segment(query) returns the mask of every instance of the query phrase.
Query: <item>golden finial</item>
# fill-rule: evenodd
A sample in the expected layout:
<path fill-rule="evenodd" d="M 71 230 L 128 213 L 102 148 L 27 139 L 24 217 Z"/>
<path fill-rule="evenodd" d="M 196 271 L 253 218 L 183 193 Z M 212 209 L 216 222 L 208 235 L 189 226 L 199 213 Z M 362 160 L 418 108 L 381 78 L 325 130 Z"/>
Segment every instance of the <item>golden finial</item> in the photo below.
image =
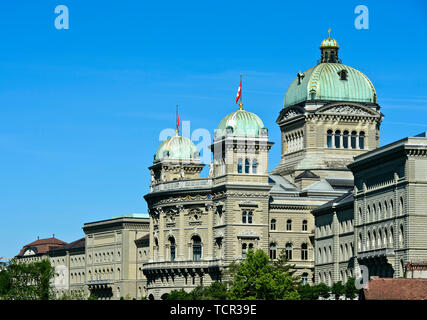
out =
<path fill-rule="evenodd" d="M 240 101 L 239 106 L 239 110 L 243 110 L 243 105 Z"/>
<path fill-rule="evenodd" d="M 328 32 L 329 34 L 328 39 L 331 39 L 330 34 L 331 34 L 331 30 L 329 27 Z"/>

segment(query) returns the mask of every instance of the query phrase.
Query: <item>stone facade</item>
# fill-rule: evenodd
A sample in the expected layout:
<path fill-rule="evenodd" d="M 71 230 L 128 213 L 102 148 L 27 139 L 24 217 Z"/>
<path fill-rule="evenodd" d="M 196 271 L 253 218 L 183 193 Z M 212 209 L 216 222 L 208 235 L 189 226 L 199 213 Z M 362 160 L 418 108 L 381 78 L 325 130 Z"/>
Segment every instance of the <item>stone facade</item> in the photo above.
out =
<path fill-rule="evenodd" d="M 337 199 L 313 211 L 316 223 L 316 248 L 318 255 L 316 262 L 316 282 L 329 282 L 345 281 L 348 276 L 357 274 L 361 264 L 368 268 L 369 276 L 389 277 L 422 276 L 424 272 L 415 272 L 411 269 L 405 270 L 405 266 L 424 265 L 427 260 L 427 240 L 424 235 L 427 224 L 427 215 L 424 213 L 427 205 L 426 193 L 427 189 L 427 135 L 424 133 L 417 136 L 403 139 L 356 157 L 354 162 L 348 165 L 354 175 L 354 191 L 345 199 Z M 342 251 L 341 246 L 346 243 L 351 250 L 344 250 L 344 256 L 347 260 L 348 266 L 336 266 Z M 324 247 L 331 247 L 332 255 L 324 262 Z M 348 227 L 345 233 L 341 225 L 345 220 Z"/>

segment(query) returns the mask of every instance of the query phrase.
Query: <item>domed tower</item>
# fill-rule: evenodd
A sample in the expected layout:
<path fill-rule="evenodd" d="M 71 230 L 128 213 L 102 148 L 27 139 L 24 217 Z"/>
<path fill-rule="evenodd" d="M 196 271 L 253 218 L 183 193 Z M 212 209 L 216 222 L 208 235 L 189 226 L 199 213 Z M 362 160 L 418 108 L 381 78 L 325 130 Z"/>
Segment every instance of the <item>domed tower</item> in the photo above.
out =
<path fill-rule="evenodd" d="M 285 94 L 284 105 L 277 120 L 281 130 L 281 161 L 273 173 L 282 175 L 291 179 L 308 170 L 322 178 L 330 177 L 352 179 L 346 165 L 353 161 L 353 157 L 379 146 L 379 129 L 383 116 L 380 111 L 374 86 L 366 75 L 359 71 L 342 63 L 338 53 L 340 48 L 337 41 L 331 38 L 329 29 L 329 37 L 321 42 L 320 50 L 322 55 L 317 65 L 303 72 L 298 72 Z"/>
<path fill-rule="evenodd" d="M 177 180 L 190 179 L 195 179 L 200 178 L 200 173 L 204 166 L 200 161 L 200 154 L 195 145 L 190 139 L 179 135 L 178 130 L 177 130 L 176 134 L 163 141 L 159 146 L 154 156 L 153 166 L 149 167 L 151 171 L 151 183 L 154 184 Z"/>
<path fill-rule="evenodd" d="M 227 264 L 244 256 L 249 249 L 259 249 L 268 250 L 268 216 L 269 194 L 270 189 L 268 173 L 268 153 L 273 143 L 268 141 L 268 132 L 259 116 L 243 109 L 242 103 L 239 108 L 222 119 L 216 131 L 211 149 L 214 155 L 214 165 L 212 175 L 212 191 L 214 196 L 213 201 L 216 209 L 215 246 L 216 250 Z"/>

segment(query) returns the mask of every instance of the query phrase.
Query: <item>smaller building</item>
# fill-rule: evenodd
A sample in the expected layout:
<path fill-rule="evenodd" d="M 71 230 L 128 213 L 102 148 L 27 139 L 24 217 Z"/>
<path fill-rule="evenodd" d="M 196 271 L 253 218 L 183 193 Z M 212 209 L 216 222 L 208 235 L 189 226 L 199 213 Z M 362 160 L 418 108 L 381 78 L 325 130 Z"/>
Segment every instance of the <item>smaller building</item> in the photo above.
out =
<path fill-rule="evenodd" d="M 101 299 L 135 298 L 139 299 L 146 296 L 146 279 L 142 271 L 142 264 L 148 261 L 149 255 L 149 243 L 145 237 L 149 231 L 149 220 L 148 216 L 141 214 L 129 214 L 106 220 L 88 223 L 84 224 L 83 229 L 86 235 L 85 267 L 86 283 L 88 293 L 96 296 Z"/>
<path fill-rule="evenodd" d="M 427 279 L 410 279 L 400 278 L 398 279 L 373 277 L 369 282 L 368 288 L 364 289 L 361 294 L 361 300 L 427 300 Z"/>
<path fill-rule="evenodd" d="M 33 262 L 42 260 L 43 258 L 47 258 L 49 250 L 63 246 L 67 244 L 67 243 L 54 237 L 54 234 L 51 238 L 39 239 L 24 246 L 15 258 L 23 262 Z"/>
<path fill-rule="evenodd" d="M 316 248 L 315 271 L 315 283 L 323 282 L 329 285 L 339 281 L 346 283 L 349 277 L 354 277 L 354 243 L 353 192 L 349 192 L 333 200 L 328 202 L 312 211 L 315 218 L 315 236 Z"/>

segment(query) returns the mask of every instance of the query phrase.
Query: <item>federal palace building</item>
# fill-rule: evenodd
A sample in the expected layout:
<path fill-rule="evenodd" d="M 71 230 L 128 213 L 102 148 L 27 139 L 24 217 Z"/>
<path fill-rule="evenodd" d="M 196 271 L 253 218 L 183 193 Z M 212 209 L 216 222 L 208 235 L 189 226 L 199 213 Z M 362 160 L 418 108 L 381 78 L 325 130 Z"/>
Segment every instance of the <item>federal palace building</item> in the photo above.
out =
<path fill-rule="evenodd" d="M 241 103 L 220 121 L 211 142 L 212 160 L 207 178 L 200 174 L 205 165 L 201 162 L 200 152 L 192 141 L 177 132 L 159 145 L 148 168 L 151 174 L 150 191 L 144 197 L 148 206 L 148 214 L 132 214 L 84 224 L 84 237 L 71 243 L 66 243 L 56 238 L 40 239 L 23 247 L 17 258 L 23 262 L 48 258 L 58 271 L 55 283 L 58 293 L 72 291 L 105 299 L 136 298 L 160 299 L 173 290 L 182 289 L 189 291 L 197 286 L 223 280 L 223 272 L 231 262 L 243 260 L 249 249 L 263 249 L 273 260 L 285 253 L 304 283 L 334 283 L 355 276 L 362 265 L 368 268 L 370 277 L 397 278 L 408 275 L 407 267 L 419 264 L 425 267 L 427 255 L 427 134 L 423 133 L 380 147 L 380 128 L 383 117 L 374 86 L 365 74 L 341 62 L 338 42 L 329 36 L 321 44 L 318 64 L 303 72 L 299 72 L 289 86 L 276 121 L 278 128 L 263 123 L 262 119 Z M 269 130 L 279 130 L 280 134 L 281 161 L 276 168 L 268 168 L 269 151 L 275 143 L 269 140 Z"/>

